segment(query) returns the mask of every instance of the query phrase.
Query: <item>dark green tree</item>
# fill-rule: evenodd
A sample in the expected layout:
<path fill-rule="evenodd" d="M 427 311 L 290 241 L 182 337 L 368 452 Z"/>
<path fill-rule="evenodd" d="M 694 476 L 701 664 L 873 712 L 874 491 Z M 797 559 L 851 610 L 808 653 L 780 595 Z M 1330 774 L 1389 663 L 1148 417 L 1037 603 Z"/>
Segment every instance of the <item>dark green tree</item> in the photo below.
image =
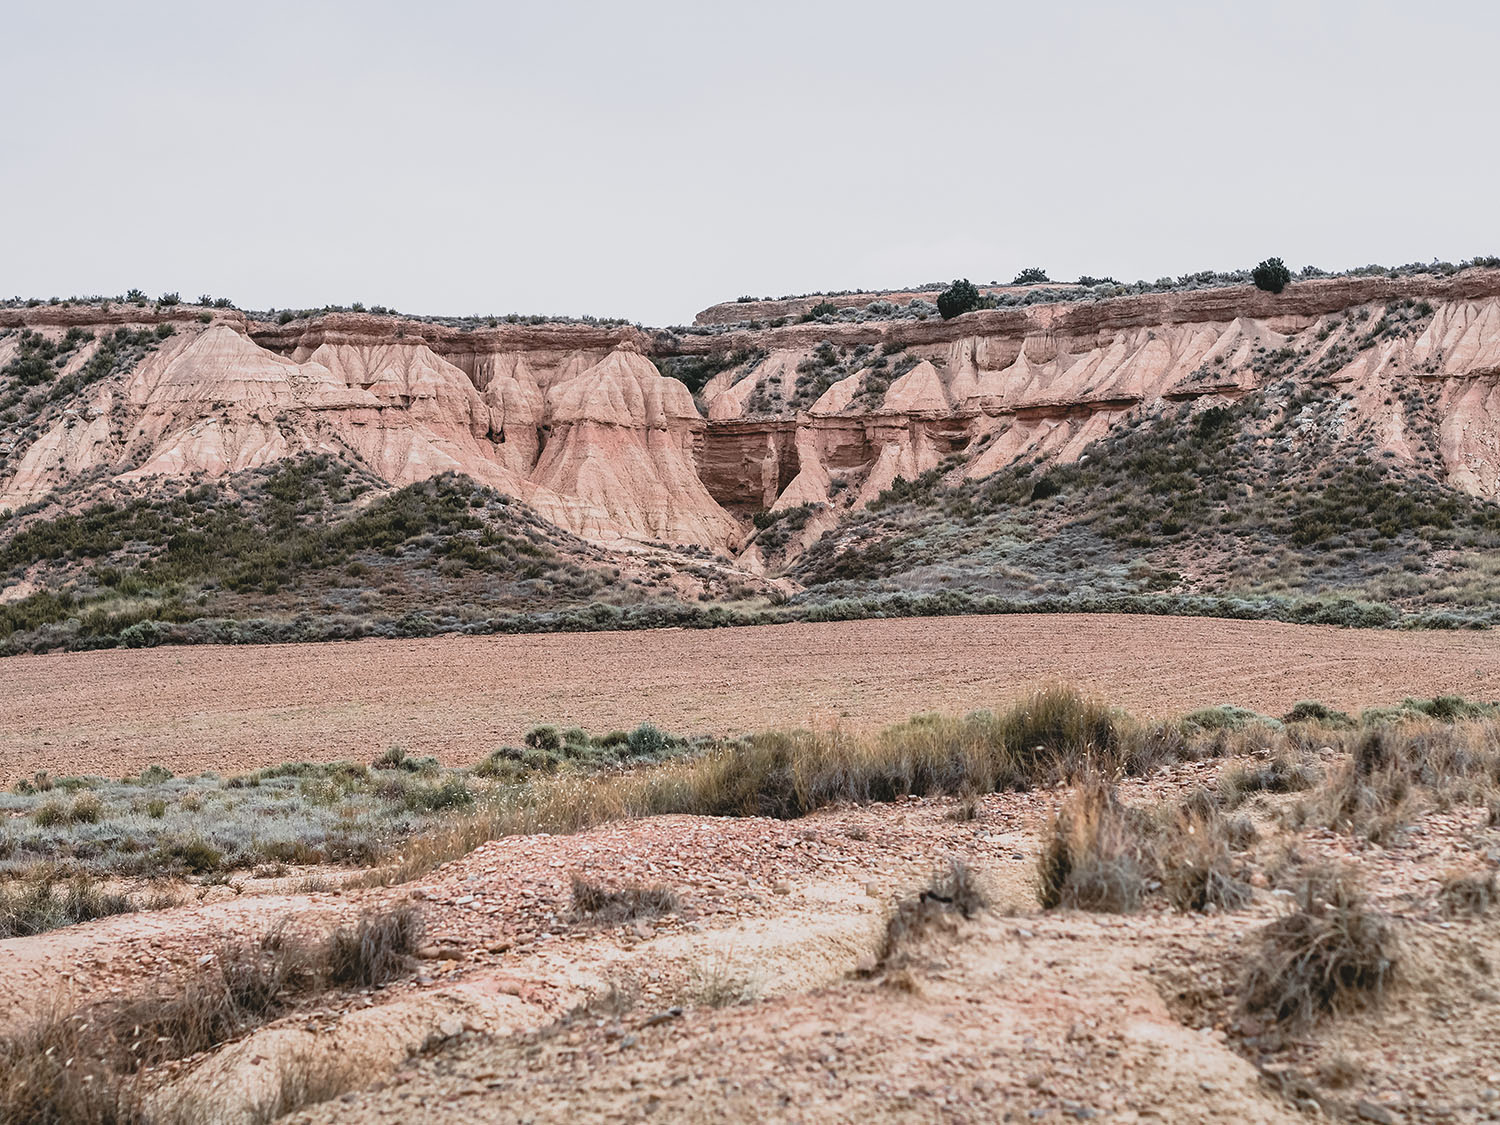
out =
<path fill-rule="evenodd" d="M 950 319 L 978 307 L 981 299 L 977 288 L 967 279 L 958 279 L 937 297 L 937 306 L 942 319 Z"/>
<path fill-rule="evenodd" d="M 1018 272 L 1012 284 L 1019 285 L 1025 285 L 1049 283 L 1050 279 L 1045 269 L 1038 267 L 1030 267 Z"/>
<path fill-rule="evenodd" d="M 1262 261 L 1251 273 L 1256 288 L 1279 295 L 1291 281 L 1293 275 L 1280 257 L 1273 257 Z"/>

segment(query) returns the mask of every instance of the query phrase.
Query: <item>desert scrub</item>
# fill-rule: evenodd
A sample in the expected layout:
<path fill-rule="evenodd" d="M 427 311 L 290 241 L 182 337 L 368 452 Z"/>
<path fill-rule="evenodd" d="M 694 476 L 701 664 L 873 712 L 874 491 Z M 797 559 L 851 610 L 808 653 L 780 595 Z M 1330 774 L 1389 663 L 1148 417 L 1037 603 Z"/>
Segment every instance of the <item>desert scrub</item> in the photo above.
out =
<path fill-rule="evenodd" d="M 586 771 L 595 771 L 654 763 L 693 753 L 709 745 L 709 740 L 684 738 L 664 731 L 650 723 L 642 723 L 630 732 L 614 731 L 594 737 L 579 728 L 560 730 L 554 725 L 539 725 L 527 732 L 522 748 L 503 747 L 493 752 L 473 768 L 477 777 L 511 782 L 522 781 L 535 774 L 553 773 L 565 767 Z"/>
<path fill-rule="evenodd" d="M 1398 948 L 1390 919 L 1370 907 L 1353 874 L 1332 869 L 1308 875 L 1299 892 L 1297 909 L 1263 928 L 1258 935 L 1258 948 L 1240 984 L 1239 1001 L 1242 1011 L 1291 1027 L 1301 1027 L 1325 1015 L 1348 1012 L 1378 1001 L 1394 977 L 1398 962 Z"/>
<path fill-rule="evenodd" d="M 356 924 L 323 937 L 297 933 L 278 923 L 257 939 L 224 944 L 175 982 L 163 982 L 147 994 L 97 1002 L 77 1011 L 48 1013 L 28 1027 L 0 1038 L 0 1121 L 113 1125 L 149 1125 L 164 1118 L 145 1116 L 139 1075 L 148 1068 L 211 1050 L 335 989 L 385 983 L 407 972 L 421 931 L 419 915 L 410 906 L 363 914 Z M 176 1120 L 201 1120 L 190 1109 Z"/>
<path fill-rule="evenodd" d="M 0 796 L 0 879 L 15 880 L 40 862 L 47 864 L 59 878 L 162 875 L 207 876 L 269 864 L 373 863 L 398 849 L 401 842 L 437 822 L 471 809 L 479 795 L 465 771 L 445 770 L 419 762 L 376 771 L 354 763 L 293 763 L 223 780 L 212 774 L 176 778 L 158 766 L 121 782 L 100 778 L 29 779 Z"/>

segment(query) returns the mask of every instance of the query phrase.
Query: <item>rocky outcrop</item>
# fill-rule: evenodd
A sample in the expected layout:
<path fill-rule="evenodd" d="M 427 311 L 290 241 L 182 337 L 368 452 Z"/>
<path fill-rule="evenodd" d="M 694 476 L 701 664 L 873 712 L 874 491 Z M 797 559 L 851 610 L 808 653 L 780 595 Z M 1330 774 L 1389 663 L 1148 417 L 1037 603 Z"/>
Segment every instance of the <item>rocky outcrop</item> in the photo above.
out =
<path fill-rule="evenodd" d="M 704 424 L 685 385 L 664 377 L 640 353 L 622 347 L 577 375 L 552 385 L 545 396 L 549 434 L 532 478 L 546 493 L 532 501 L 545 516 L 581 535 L 597 540 L 642 539 L 722 547 L 738 545 L 739 524 L 712 499 L 697 472 L 696 454 Z"/>
<path fill-rule="evenodd" d="M 267 325 L 238 312 L 81 305 L 0 310 L 0 329 L 25 326 L 57 338 L 74 325 L 102 331 L 170 322 L 176 331 L 135 367 L 0 433 L 0 507 L 20 507 L 81 479 L 218 476 L 310 451 L 349 457 L 396 487 L 445 471 L 461 472 L 521 498 L 562 527 L 609 545 L 661 541 L 733 554 L 754 538 L 753 515 L 814 504 L 816 530 L 894 483 L 933 470 L 980 477 L 1023 459 L 1071 460 L 1122 421 L 1174 401 L 1223 401 L 1276 385 L 1291 369 L 1346 396 L 1349 423 L 1374 449 L 1413 463 L 1430 450 L 1451 485 L 1490 500 L 1500 498 L 1500 270 L 1471 269 L 1448 277 L 1344 278 L 1299 282 L 1280 295 L 1228 288 L 978 311 L 948 321 L 900 319 L 676 334 L 603 324 L 445 323 L 347 312 Z M 651 361 L 685 354 L 734 357 L 695 397 Z M 0 337 L 0 363 L 15 355 L 16 336 Z M 62 370 L 75 370 L 93 345 L 85 345 Z"/>

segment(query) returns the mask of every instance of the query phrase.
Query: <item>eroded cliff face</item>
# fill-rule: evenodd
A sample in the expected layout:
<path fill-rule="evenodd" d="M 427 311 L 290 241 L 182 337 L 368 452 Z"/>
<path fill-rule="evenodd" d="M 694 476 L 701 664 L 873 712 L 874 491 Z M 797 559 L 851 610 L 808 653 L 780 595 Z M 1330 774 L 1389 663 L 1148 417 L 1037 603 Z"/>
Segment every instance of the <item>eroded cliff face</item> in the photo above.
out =
<path fill-rule="evenodd" d="M 1022 459 L 1071 460 L 1121 420 L 1171 401 L 1223 402 L 1294 379 L 1324 383 L 1345 397 L 1347 429 L 1370 449 L 1415 464 L 1433 449 L 1445 481 L 1476 496 L 1500 500 L 1500 270 L 1470 270 L 1446 279 L 1337 279 L 1299 283 L 1277 297 L 1250 289 L 1220 289 L 971 313 L 953 320 L 804 324 L 680 336 L 625 327 L 559 324 L 460 328 L 387 316 L 333 314 L 283 325 L 253 322 L 238 312 L 74 306 L 0 311 L 0 367 L 16 356 L 20 328 L 60 341 L 71 326 L 95 333 L 169 323 L 174 331 L 135 365 L 34 410 L 0 430 L 0 508 L 18 508 L 91 481 L 223 475 L 311 451 L 348 456 L 396 487 L 452 470 L 517 496 L 563 528 L 608 545 L 653 541 L 711 549 L 763 569 L 752 516 L 810 505 L 814 510 L 783 558 L 894 483 L 942 466 L 957 476 L 982 476 Z M 651 361 L 684 355 L 734 356 L 695 396 Z M 57 378 L 79 370 L 99 345 L 97 338 L 67 354 Z"/>

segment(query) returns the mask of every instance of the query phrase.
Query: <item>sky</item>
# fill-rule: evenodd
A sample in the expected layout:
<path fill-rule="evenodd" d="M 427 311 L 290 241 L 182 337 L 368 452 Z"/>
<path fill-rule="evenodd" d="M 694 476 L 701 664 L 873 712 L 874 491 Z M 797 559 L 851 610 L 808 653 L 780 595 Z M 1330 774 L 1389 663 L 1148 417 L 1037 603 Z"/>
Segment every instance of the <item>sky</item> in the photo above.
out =
<path fill-rule="evenodd" d="M 43 297 L 141 290 L 227 296 L 243 308 L 301 308 L 360 301 L 422 314 L 589 313 L 660 325 L 688 323 L 699 308 L 738 296 L 903 286 L 958 277 L 1005 281 L 1029 265 L 1066 280 L 1085 273 L 1129 280 L 1251 265 L 1270 254 L 1327 269 L 1500 254 L 1500 149 L 1491 134 L 1500 96 L 1500 6 L 1490 2 L 1028 2 L 565 3 L 357 3 L 70 3 L 8 5 L 0 45 L 0 294 Z"/>

